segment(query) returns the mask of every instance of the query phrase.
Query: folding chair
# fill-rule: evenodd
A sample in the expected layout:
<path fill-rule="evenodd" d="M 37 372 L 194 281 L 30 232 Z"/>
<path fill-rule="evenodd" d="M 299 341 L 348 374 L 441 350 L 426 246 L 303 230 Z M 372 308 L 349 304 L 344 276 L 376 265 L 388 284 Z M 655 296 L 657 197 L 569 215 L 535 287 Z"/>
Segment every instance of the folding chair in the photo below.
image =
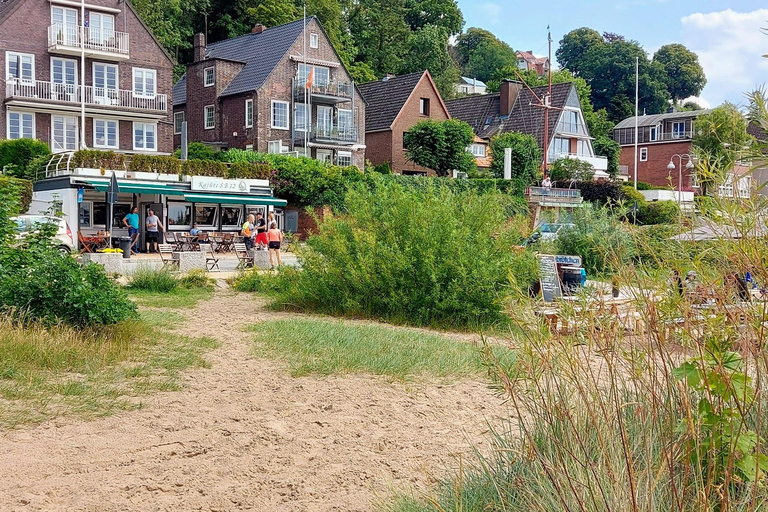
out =
<path fill-rule="evenodd" d="M 249 253 L 244 243 L 233 243 L 234 251 L 238 260 L 238 264 L 236 268 L 238 270 L 249 268 L 252 268 L 254 265 L 254 260 L 252 254 Z"/>
<path fill-rule="evenodd" d="M 171 268 L 175 267 L 179 271 L 179 261 L 173 258 L 174 247 L 170 244 L 158 244 L 158 248 L 159 252 L 163 265 L 163 269 L 167 268 Z"/>
<path fill-rule="evenodd" d="M 210 244 L 203 243 L 199 245 L 201 252 L 205 255 L 206 265 L 206 269 L 209 271 L 213 271 L 215 267 L 215 269 L 219 271 L 221 270 L 219 266 L 219 258 L 215 254 Z"/>
<path fill-rule="evenodd" d="M 81 232 L 78 231 L 78 242 L 81 248 L 80 251 L 81 254 L 86 253 L 92 253 L 96 250 L 96 246 L 97 242 L 91 239 L 87 240 L 83 237 Z"/>

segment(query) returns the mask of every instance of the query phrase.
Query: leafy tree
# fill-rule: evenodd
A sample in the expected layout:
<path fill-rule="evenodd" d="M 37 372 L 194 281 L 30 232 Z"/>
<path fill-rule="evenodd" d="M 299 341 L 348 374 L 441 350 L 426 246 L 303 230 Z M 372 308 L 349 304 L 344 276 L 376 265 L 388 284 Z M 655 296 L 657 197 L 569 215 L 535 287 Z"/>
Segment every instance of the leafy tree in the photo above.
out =
<path fill-rule="evenodd" d="M 608 161 L 608 165 L 607 172 L 611 177 L 615 178 L 619 171 L 619 158 L 621 150 L 620 144 L 606 135 L 600 135 L 593 140 L 593 148 L 596 155 L 605 156 Z"/>
<path fill-rule="evenodd" d="M 447 176 L 453 170 L 470 173 L 475 171 L 476 167 L 473 156 L 465 150 L 475 138 L 471 128 L 467 123 L 458 120 L 436 121 L 431 119 L 422 121 L 413 126 L 404 136 L 404 145 L 408 159 L 418 165 L 434 170 L 438 176 Z"/>
<path fill-rule="evenodd" d="M 404 0 L 359 0 L 352 4 L 348 16 L 349 28 L 354 37 L 358 49 L 357 62 L 367 62 L 377 74 L 396 73 L 402 66 L 403 58 L 408 52 L 408 44 L 410 29 L 405 21 L 406 9 Z"/>
<path fill-rule="evenodd" d="M 43 159 L 47 160 L 51 153 L 49 147 L 46 143 L 36 139 L 18 139 L 14 140 L 0 140 L 0 174 L 4 174 L 12 177 L 29 179 L 33 181 L 37 178 L 34 174 L 38 168 L 32 165 L 36 159 Z"/>
<path fill-rule="evenodd" d="M 406 55 L 399 72 L 403 74 L 421 71 L 425 69 L 429 70 L 442 96 L 447 99 L 452 96 L 454 84 L 458 82 L 460 74 L 458 68 L 448 52 L 448 34 L 446 30 L 440 27 L 432 25 L 427 25 L 412 33 L 409 38 L 410 51 Z"/>
<path fill-rule="evenodd" d="M 682 104 L 681 109 L 683 111 L 694 111 L 701 110 L 704 108 L 694 101 L 690 100 Z"/>
<path fill-rule="evenodd" d="M 574 158 L 560 158 L 549 165 L 549 176 L 552 181 L 564 181 L 571 180 L 588 181 L 593 179 L 594 173 L 594 168 L 588 162 Z"/>
<path fill-rule="evenodd" d="M 253 26 L 259 23 L 267 27 L 271 27 L 284 24 L 295 20 L 301 15 L 292 0 L 263 0 L 255 2 L 249 2 L 256 5 L 246 6 L 242 9 L 243 13 L 247 16 L 248 24 Z"/>
<path fill-rule="evenodd" d="M 455 35 L 460 33 L 464 24 L 463 16 L 456 0 L 406 0 L 406 21 L 414 32 L 429 25 L 440 27 L 446 30 L 449 35 Z"/>
<path fill-rule="evenodd" d="M 348 65 L 347 68 L 352 80 L 356 83 L 365 83 L 377 80 L 377 77 L 372 67 L 367 62 L 355 62 Z"/>
<path fill-rule="evenodd" d="M 653 56 L 653 61 L 661 64 L 665 72 L 665 82 L 671 98 L 675 101 L 680 101 L 691 96 L 699 96 L 706 83 L 706 79 L 703 69 L 699 63 L 697 55 L 681 44 L 669 44 L 661 47 Z"/>
<path fill-rule="evenodd" d="M 513 49 L 506 43 L 500 40 L 489 31 L 476 28 L 469 28 L 466 33 L 460 35 L 457 39 L 456 50 L 465 75 L 486 82 L 490 80 L 499 69 L 516 65 L 517 58 Z"/>
<path fill-rule="evenodd" d="M 530 184 L 537 180 L 539 176 L 539 170 L 542 160 L 541 150 L 533 136 L 517 132 L 508 132 L 493 137 L 490 142 L 490 148 L 492 156 L 491 172 L 498 178 L 503 178 L 504 156 L 504 148 L 512 148 L 511 164 L 512 178 L 519 178 Z"/>
<path fill-rule="evenodd" d="M 588 51 L 595 46 L 600 46 L 604 44 L 603 37 L 595 30 L 585 27 L 574 30 L 565 35 L 559 43 L 559 47 L 556 51 L 556 57 L 561 66 L 570 71 L 575 76 L 580 76 L 580 69 Z"/>

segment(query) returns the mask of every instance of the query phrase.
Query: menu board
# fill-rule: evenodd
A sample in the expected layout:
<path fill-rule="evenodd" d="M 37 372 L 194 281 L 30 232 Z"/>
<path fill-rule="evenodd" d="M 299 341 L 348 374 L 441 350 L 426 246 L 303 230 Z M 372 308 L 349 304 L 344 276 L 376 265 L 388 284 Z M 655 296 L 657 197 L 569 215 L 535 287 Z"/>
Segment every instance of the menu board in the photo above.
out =
<path fill-rule="evenodd" d="M 558 298 L 562 297 L 562 290 L 559 275 L 557 269 L 556 257 L 553 255 L 545 255 L 539 254 L 540 280 L 542 296 L 545 302 L 553 302 Z"/>

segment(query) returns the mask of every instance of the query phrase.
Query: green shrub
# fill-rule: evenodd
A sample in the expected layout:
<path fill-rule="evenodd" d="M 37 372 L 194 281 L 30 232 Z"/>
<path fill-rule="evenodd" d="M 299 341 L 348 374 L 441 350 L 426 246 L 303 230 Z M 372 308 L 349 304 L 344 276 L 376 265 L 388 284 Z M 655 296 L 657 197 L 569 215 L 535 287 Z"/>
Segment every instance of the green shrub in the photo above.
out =
<path fill-rule="evenodd" d="M 181 161 L 172 156 L 160 155 L 148 155 L 136 154 L 131 156 L 129 170 L 135 172 L 151 172 L 169 174 L 178 174 L 181 170 Z"/>
<path fill-rule="evenodd" d="M 47 144 L 37 139 L 18 139 L 14 140 L 0 140 L 0 172 L 12 177 L 30 179 L 34 180 L 36 177 L 33 173 L 34 169 L 29 168 L 30 163 L 37 157 L 49 157 L 51 153 Z"/>
<path fill-rule="evenodd" d="M 209 277 L 206 271 L 202 269 L 193 269 L 184 275 L 178 278 L 178 286 L 187 289 L 200 288 L 209 289 L 213 287 L 215 280 Z"/>
<path fill-rule="evenodd" d="M 1 199 L 10 205 L 10 215 L 16 215 L 28 211 L 32 197 L 32 182 L 28 180 L 9 177 L 7 176 L 0 176 L 0 195 Z"/>
<path fill-rule="evenodd" d="M 188 160 L 186 161 L 179 161 L 181 174 L 186 175 L 199 176 L 220 177 L 225 178 L 227 175 L 227 166 L 222 162 L 210 160 Z"/>
<path fill-rule="evenodd" d="M 646 182 L 641 181 L 637 181 L 637 190 L 651 190 L 655 188 L 650 184 Z"/>
<path fill-rule="evenodd" d="M 619 201 L 622 197 L 622 186 L 620 183 L 611 181 L 567 181 L 554 184 L 554 186 L 565 188 L 574 188 L 579 189 L 584 200 L 601 206 Z"/>
<path fill-rule="evenodd" d="M 676 201 L 654 201 L 646 203 L 640 210 L 638 217 L 639 221 L 644 225 L 659 224 L 671 224 L 679 222 L 679 207 Z"/>
<path fill-rule="evenodd" d="M 549 171 L 549 175 L 552 181 L 579 180 L 587 181 L 592 180 L 595 171 L 590 163 L 576 158 L 560 158 L 550 164 Z"/>
<path fill-rule="evenodd" d="M 131 277 L 127 287 L 131 289 L 165 293 L 175 290 L 179 284 L 179 279 L 172 273 L 166 269 L 159 270 L 144 266 L 139 266 Z"/>
<path fill-rule="evenodd" d="M 242 273 L 230 281 L 231 286 L 237 291 L 270 294 L 274 294 L 283 291 L 283 286 L 288 282 L 296 278 L 296 276 L 291 274 L 295 274 L 296 271 L 290 268 L 286 268 L 280 271 L 282 275 L 278 275 L 271 273 L 263 273 L 256 269 L 249 270 Z"/>
<path fill-rule="evenodd" d="M 193 142 L 188 144 L 187 153 L 187 160 L 219 160 L 220 156 L 222 153 L 201 142 Z M 179 148 L 173 155 L 177 158 L 181 158 L 181 150 Z"/>
<path fill-rule="evenodd" d="M 273 171 L 270 165 L 267 163 L 236 162 L 229 165 L 226 174 L 227 178 L 254 179 L 269 179 Z"/>
<path fill-rule="evenodd" d="M 381 174 L 388 175 L 392 174 L 391 167 L 389 162 L 384 162 L 384 163 L 376 165 L 370 167 L 370 172 L 373 172 Z"/>
<path fill-rule="evenodd" d="M 123 154 L 112 151 L 88 150 L 78 150 L 73 155 L 71 165 L 76 167 L 102 169 L 121 170 L 125 168 L 125 158 Z"/>
<path fill-rule="evenodd" d="M 307 249 L 299 252 L 302 270 L 279 274 L 282 280 L 276 293 L 277 303 L 308 310 L 340 315 L 362 316 L 418 325 L 438 325 L 462 328 L 503 321 L 502 305 L 508 293 L 509 272 L 516 255 L 509 249 L 522 235 L 507 228 L 502 198 L 498 194 L 454 193 L 447 189 L 428 188 L 425 192 L 408 190 L 394 182 L 371 189 L 362 184 L 352 187 L 346 198 L 347 216 L 326 216 L 319 228 L 319 233 L 308 240 Z"/>

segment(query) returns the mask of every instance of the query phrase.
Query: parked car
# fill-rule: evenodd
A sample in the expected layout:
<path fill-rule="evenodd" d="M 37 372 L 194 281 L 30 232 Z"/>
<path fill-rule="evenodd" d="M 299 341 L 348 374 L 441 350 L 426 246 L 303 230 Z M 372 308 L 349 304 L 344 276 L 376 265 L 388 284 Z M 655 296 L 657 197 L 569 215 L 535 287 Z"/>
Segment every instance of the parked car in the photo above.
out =
<path fill-rule="evenodd" d="M 51 223 L 56 224 L 58 228 L 53 240 L 54 244 L 59 251 L 63 253 L 68 254 L 76 250 L 71 230 L 66 220 L 56 217 L 41 215 L 24 214 L 10 219 L 15 223 L 14 227 L 17 239 L 21 239 L 38 230 L 41 224 Z"/>
<path fill-rule="evenodd" d="M 543 223 L 536 229 L 522 245 L 524 246 L 529 246 L 541 240 L 551 241 L 556 239 L 559 233 L 565 228 L 575 226 L 571 223 Z"/>

